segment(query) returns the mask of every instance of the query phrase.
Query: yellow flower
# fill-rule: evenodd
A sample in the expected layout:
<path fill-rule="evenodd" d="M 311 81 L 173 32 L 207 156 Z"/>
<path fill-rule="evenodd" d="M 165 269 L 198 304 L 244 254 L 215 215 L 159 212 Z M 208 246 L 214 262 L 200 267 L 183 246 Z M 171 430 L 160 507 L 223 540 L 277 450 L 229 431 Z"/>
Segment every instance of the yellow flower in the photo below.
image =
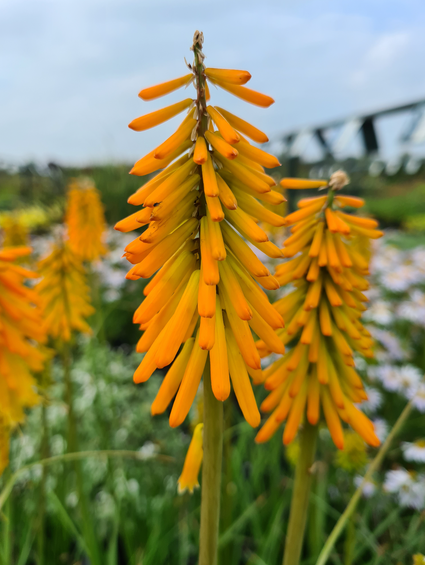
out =
<path fill-rule="evenodd" d="M 43 327 L 49 336 L 56 338 L 65 342 L 69 341 L 73 330 L 85 333 L 91 333 L 91 328 L 84 319 L 93 314 L 94 309 L 90 304 L 90 292 L 86 280 L 86 272 L 79 257 L 76 256 L 65 241 L 61 240 L 54 244 L 49 255 L 39 262 L 39 272 L 43 278 L 36 287 L 43 301 L 44 311 Z"/>
<path fill-rule="evenodd" d="M 413 557 L 413 565 L 425 565 L 425 556 L 422 554 L 415 554 Z"/>
<path fill-rule="evenodd" d="M 194 489 L 199 487 L 198 477 L 203 457 L 203 423 L 199 423 L 195 428 L 192 439 L 187 452 L 182 472 L 178 480 L 178 490 L 179 494 L 184 493 L 187 489 L 192 494 Z"/>
<path fill-rule="evenodd" d="M 146 297 L 134 315 L 134 320 L 144 332 L 136 351 L 147 353 L 134 376 L 135 383 L 146 381 L 156 369 L 165 367 L 174 361 L 165 378 L 152 407 L 152 414 L 163 413 L 176 394 L 169 425 L 178 426 L 184 421 L 195 397 L 206 362 L 210 364 L 212 389 L 216 398 L 223 401 L 230 395 L 231 383 L 244 416 L 252 426 L 259 426 L 260 419 L 249 377 L 256 383 L 262 382 L 261 364 L 251 330 L 263 339 L 274 352 L 283 354 L 284 348 L 274 331 L 284 326 L 282 318 L 272 307 L 257 282 L 266 289 L 276 289 L 280 285 L 259 260 L 244 239 L 271 257 L 282 257 L 282 252 L 271 242 L 256 221 L 282 227 L 284 219 L 264 207 L 262 203 L 278 204 L 284 201 L 283 196 L 271 188 L 277 183 L 263 169 L 280 165 L 275 157 L 251 145 L 245 135 L 255 141 L 266 142 L 268 137 L 253 126 L 223 109 L 206 104 L 210 97 L 208 81 L 252 103 L 267 106 L 274 102 L 271 98 L 242 86 L 251 76 L 245 71 L 204 68 L 202 51 L 203 35 L 197 32 L 194 39 L 195 60 L 190 73 L 182 77 L 141 91 L 139 95 L 144 101 L 153 99 L 194 82 L 196 96 L 134 120 L 129 126 L 136 131 L 146 130 L 186 110 L 186 116 L 174 134 L 135 164 L 131 173 L 140 176 L 162 170 L 129 198 L 129 203 L 143 208 L 116 224 L 117 231 L 129 232 L 146 225 L 146 230 L 125 248 L 125 255 L 133 266 L 127 275 L 128 279 L 152 278 L 144 291 Z"/>
<path fill-rule="evenodd" d="M 344 449 L 337 452 L 336 457 L 336 462 L 338 466 L 350 472 L 360 471 L 365 467 L 367 460 L 366 446 L 363 440 L 356 432 L 350 431 L 345 431 L 344 436 Z"/>
<path fill-rule="evenodd" d="M 287 420 L 282 441 L 287 445 L 294 439 L 305 412 L 309 422 L 314 425 L 319 421 L 321 407 L 335 445 L 341 449 L 345 446 L 341 420 L 348 423 L 369 445 L 378 446 L 379 441 L 369 420 L 355 405 L 367 398 L 362 382 L 354 368 L 353 352 L 356 351 L 367 357 L 372 357 L 373 340 L 360 321 L 367 299 L 363 292 L 369 286 L 367 281 L 369 258 L 358 244 L 359 238 L 374 239 L 382 236 L 374 220 L 344 213 L 342 209 L 347 206 L 357 208 L 365 204 L 362 199 L 336 194 L 335 190 L 346 184 L 346 175 L 338 171 L 329 181 L 329 191 L 327 195 L 303 199 L 298 202 L 298 210 L 285 218 L 286 225 L 291 227 L 291 234 L 284 243 L 283 255 L 291 260 L 277 267 L 275 275 L 281 286 L 292 282 L 296 289 L 276 302 L 274 306 L 287 322 L 285 329 L 278 332 L 283 345 L 291 343 L 292 347 L 285 357 L 271 364 L 265 372 L 265 388 L 272 391 L 261 406 L 262 410 L 273 412 L 256 437 L 257 442 L 267 441 L 283 421 Z M 328 186 L 327 181 L 304 181 L 300 179 L 282 179 L 283 188 L 319 188 Z M 256 344 L 263 358 L 271 352 L 268 344 L 261 340 Z"/>
<path fill-rule="evenodd" d="M 107 253 L 107 249 L 103 242 L 106 229 L 104 214 L 99 192 L 90 179 L 74 179 L 70 184 L 68 194 L 68 200 L 66 214 L 66 221 L 68 229 L 69 239 L 69 245 L 73 252 L 77 255 L 84 261 L 92 261 Z"/>
<path fill-rule="evenodd" d="M 3 241 L 2 243 L 3 247 L 26 246 L 29 244 L 29 238 L 28 229 L 20 219 L 19 215 L 15 214 L 10 214 L 2 220 L 3 235 Z"/>
<path fill-rule="evenodd" d="M 15 263 L 19 258 L 27 256 L 31 252 L 31 248 L 25 247 L 14 247 L 0 249 L 0 412 L 0 471 L 7 463 L 8 442 L 9 430 L 24 419 L 24 409 L 38 403 L 38 398 L 35 388 L 36 383 L 31 373 L 41 371 L 43 367 L 45 356 L 38 346 L 47 339 L 41 323 L 41 317 L 40 300 L 35 290 L 25 286 L 24 281 L 29 278 L 37 278 L 37 274 Z"/>

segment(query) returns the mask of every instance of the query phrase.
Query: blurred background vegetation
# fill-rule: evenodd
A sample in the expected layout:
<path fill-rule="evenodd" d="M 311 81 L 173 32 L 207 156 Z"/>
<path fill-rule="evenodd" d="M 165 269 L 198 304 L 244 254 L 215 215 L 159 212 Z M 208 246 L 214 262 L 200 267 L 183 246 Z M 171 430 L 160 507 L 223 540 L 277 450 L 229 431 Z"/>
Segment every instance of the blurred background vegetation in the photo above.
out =
<path fill-rule="evenodd" d="M 138 452 L 139 460 L 93 456 L 82 461 L 85 494 L 89 502 L 86 517 L 78 500 L 74 465 L 62 462 L 47 468 L 32 466 L 21 476 L 0 516 L 0 565 L 69 565 L 73 564 L 110 565 L 196 565 L 201 491 L 178 497 L 176 486 L 194 425 L 202 418 L 202 404 L 200 400 L 182 427 L 170 430 L 167 415 L 151 419 L 150 406 L 165 373 L 159 370 L 147 383 L 135 387 L 131 376 L 141 357 L 132 352 L 140 334 L 132 322 L 133 312 L 142 300 L 143 281 L 125 281 L 126 263 L 118 260 L 126 243 L 109 234 L 111 253 L 95 271 L 100 290 L 91 324 L 95 332 L 91 338 L 80 337 L 72 343 L 73 357 L 71 375 L 74 386 L 80 450 L 129 450 Z M 280 432 L 267 445 L 254 445 L 255 432 L 242 419 L 234 398 L 226 406 L 226 421 L 220 549 L 220 565 L 276 565 L 281 562 L 297 444 L 283 450 Z M 32 242 L 48 239 L 52 226 L 62 218 L 69 179 L 82 175 L 92 177 L 101 194 L 109 226 L 135 210 L 125 201 L 144 181 L 127 173 L 131 165 L 108 165 L 79 169 L 50 164 L 43 169 L 31 163 L 16 170 L 0 169 L 0 223 L 12 213 L 33 214 L 43 211 L 40 221 L 32 221 Z M 403 465 L 400 442 L 393 447 L 370 497 L 364 498 L 354 518 L 330 559 L 336 565 L 391 563 L 395 565 L 411 563 L 413 553 L 425 552 L 425 511 L 407 507 L 385 492 L 382 485 L 385 472 Z M 378 219 L 388 231 L 388 241 L 399 250 L 420 248 L 425 242 L 425 171 L 370 177 L 361 161 L 351 160 L 341 164 L 352 177 L 351 193 L 367 198 L 367 212 Z M 326 429 L 322 428 L 304 564 L 313 565 L 326 538 L 353 493 L 358 476 L 362 475 L 373 455 L 362 442 L 352 444 L 343 457 L 338 456 Z M 68 437 L 67 414 L 61 362 L 54 360 L 51 368 L 40 380 L 43 402 L 29 413 L 27 422 L 15 433 L 11 449 L 11 468 L 0 481 L 2 487 L 10 473 L 43 457 L 66 454 Z M 396 333 L 401 344 L 410 350 L 408 360 L 424 372 L 425 368 L 423 350 L 424 328 L 400 321 Z M 385 398 L 379 406 L 379 417 L 390 428 L 406 403 L 404 396 L 381 391 Z M 417 411 L 403 431 L 403 441 L 415 441 L 425 426 L 425 416 Z M 299 176 L 310 176 L 311 165 L 300 164 Z M 284 177 L 288 170 L 283 156 L 283 166 L 272 173 Z M 386 299 L 391 306 L 402 299 L 396 294 Z M 258 386 L 256 393 L 259 403 L 266 393 Z M 421 473 L 421 465 L 410 464 L 412 472 Z M 111 282 L 112 273 L 122 281 L 114 286 Z M 330 169 L 321 167 L 322 177 L 327 177 Z M 367 379 L 367 366 L 362 375 Z"/>

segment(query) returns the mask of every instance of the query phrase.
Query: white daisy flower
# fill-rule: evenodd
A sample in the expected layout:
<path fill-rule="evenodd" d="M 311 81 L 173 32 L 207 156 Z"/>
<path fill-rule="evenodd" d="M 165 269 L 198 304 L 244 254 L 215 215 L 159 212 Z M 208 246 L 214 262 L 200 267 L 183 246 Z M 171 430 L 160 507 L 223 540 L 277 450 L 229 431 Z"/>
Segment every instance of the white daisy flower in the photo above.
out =
<path fill-rule="evenodd" d="M 412 400 L 413 406 L 420 412 L 425 412 L 425 383 L 421 382 L 416 386 L 412 386 L 407 393 L 407 397 Z"/>
<path fill-rule="evenodd" d="M 369 398 L 361 403 L 361 409 L 369 413 L 373 413 L 382 405 L 383 399 L 382 394 L 377 390 L 371 387 L 365 387 L 365 390 Z"/>
<path fill-rule="evenodd" d="M 375 494 L 376 490 L 376 485 L 373 481 L 369 480 L 364 483 L 364 484 L 362 488 L 362 495 L 366 498 L 370 498 Z M 354 479 L 354 483 L 357 488 L 360 486 L 363 480 L 363 476 L 357 475 Z"/>
<path fill-rule="evenodd" d="M 385 326 L 391 324 L 394 318 L 390 303 L 386 301 L 378 299 L 370 304 L 369 308 L 364 314 L 364 319 L 368 321 L 372 321 L 380 325 Z"/>
<path fill-rule="evenodd" d="M 410 442 L 402 442 L 401 447 L 403 452 L 404 460 L 409 461 L 421 463 L 425 463 L 425 438 L 412 443 Z"/>
<path fill-rule="evenodd" d="M 375 434 L 376 434 L 381 443 L 384 442 L 387 437 L 389 432 L 389 428 L 388 424 L 384 419 L 380 418 L 374 418 L 376 419 L 372 420 L 374 427 Z"/>
<path fill-rule="evenodd" d="M 396 470 L 390 471 L 386 474 L 384 485 L 384 490 L 391 493 L 397 494 L 401 506 L 414 508 L 419 510 L 425 507 L 425 477 L 421 476 L 403 469 Z"/>

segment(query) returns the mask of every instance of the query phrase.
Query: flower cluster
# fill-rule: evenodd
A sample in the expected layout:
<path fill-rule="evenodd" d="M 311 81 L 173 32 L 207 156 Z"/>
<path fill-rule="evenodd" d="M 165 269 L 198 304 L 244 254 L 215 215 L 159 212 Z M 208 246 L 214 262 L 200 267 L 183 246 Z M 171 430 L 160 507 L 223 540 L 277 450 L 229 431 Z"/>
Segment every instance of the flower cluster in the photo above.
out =
<path fill-rule="evenodd" d="M 68 229 L 70 247 L 75 254 L 79 256 L 82 261 L 93 261 L 106 254 L 107 250 L 103 242 L 106 226 L 103 209 L 99 193 L 93 183 L 90 179 L 76 179 L 69 185 L 68 200 L 66 214 L 66 222 Z"/>
<path fill-rule="evenodd" d="M 205 68 L 202 50 L 203 34 L 195 32 L 193 48 L 195 59 L 189 73 L 183 77 L 142 90 L 139 95 L 144 100 L 152 100 L 194 82 L 197 99 L 190 98 L 136 119 L 129 124 L 133 130 L 142 131 L 161 123 L 186 110 L 187 115 L 174 134 L 135 164 L 130 173 L 141 176 L 163 169 L 129 198 L 129 202 L 143 208 L 115 225 L 117 230 L 128 232 L 147 225 L 143 233 L 126 247 L 126 258 L 134 265 L 127 275 L 130 279 L 153 277 L 143 292 L 146 297 L 134 315 L 134 320 L 144 332 L 137 346 L 137 351 L 147 353 L 133 377 L 136 383 L 146 381 L 156 369 L 168 366 L 177 357 L 165 378 L 152 408 L 152 414 L 163 413 L 177 392 L 170 418 L 171 427 L 183 423 L 194 399 L 208 358 L 210 363 L 212 388 L 216 398 L 223 402 L 230 394 L 230 380 L 244 416 L 253 427 L 259 425 L 260 417 L 248 375 L 256 382 L 262 381 L 261 363 L 251 329 L 276 353 L 283 353 L 284 347 L 274 331 L 283 327 L 282 317 L 270 304 L 257 282 L 266 289 L 276 289 L 279 285 L 242 238 L 271 257 L 281 257 L 281 251 L 272 243 L 257 221 L 277 226 L 283 225 L 282 218 L 265 207 L 262 203 L 277 204 L 285 200 L 280 193 L 272 189 L 276 183 L 263 169 L 280 165 L 275 157 L 251 145 L 245 136 L 260 143 L 267 141 L 266 135 L 237 116 L 207 103 L 210 98 L 208 83 L 212 83 L 250 103 L 267 108 L 274 99 L 243 86 L 252 76 L 246 71 Z"/>
<path fill-rule="evenodd" d="M 11 428 L 16 424 L 22 421 L 24 416 L 24 409 L 37 403 L 38 397 L 35 391 L 35 381 L 31 373 L 42 371 L 45 355 L 36 345 L 45 342 L 46 336 L 41 323 L 41 314 L 40 301 L 36 292 L 23 284 L 26 279 L 37 278 L 37 274 L 15 263 L 18 259 L 29 255 L 31 248 L 25 247 L 15 247 L 0 249 L 0 408 L 0 473 L 7 463 L 8 441 L 8 435 Z"/>
<path fill-rule="evenodd" d="M 76 330 L 83 333 L 91 333 L 91 328 L 84 319 L 95 311 L 90 303 L 90 292 L 86 280 L 86 272 L 79 259 L 73 252 L 67 242 L 60 238 L 53 246 L 49 255 L 39 262 L 39 272 L 43 278 L 36 287 L 44 305 L 44 312 L 43 327 L 49 336 L 67 343 L 71 338 L 72 331 Z"/>
<path fill-rule="evenodd" d="M 277 267 L 275 276 L 282 286 L 292 282 L 295 289 L 274 304 L 277 311 L 287 321 L 286 328 L 278 331 L 282 344 L 291 344 L 291 349 L 284 357 L 271 364 L 265 372 L 265 387 L 272 392 L 261 405 L 262 411 L 273 412 L 256 437 L 257 442 L 267 441 L 283 421 L 287 420 L 283 440 L 286 445 L 294 439 L 305 412 L 309 422 L 314 425 L 319 421 L 321 407 L 335 445 L 342 450 L 345 443 L 341 420 L 348 423 L 369 444 L 375 446 L 380 444 L 371 422 L 355 405 L 368 398 L 355 368 L 354 351 L 371 358 L 373 341 L 360 320 L 367 299 L 363 292 L 369 287 L 366 277 L 369 273 L 367 255 L 368 242 L 383 235 L 376 228 L 378 222 L 342 212 L 345 207 L 359 208 L 365 203 L 359 198 L 341 195 L 335 191 L 345 185 L 348 179 L 341 171 L 331 177 L 328 195 L 302 199 L 298 203 L 298 210 L 285 217 L 285 224 L 291 227 L 291 235 L 284 242 L 284 256 L 292 259 Z M 308 181 L 284 179 L 281 184 L 287 188 L 327 187 L 327 181 Z M 267 343 L 261 341 L 257 345 L 262 358 L 271 353 Z"/>

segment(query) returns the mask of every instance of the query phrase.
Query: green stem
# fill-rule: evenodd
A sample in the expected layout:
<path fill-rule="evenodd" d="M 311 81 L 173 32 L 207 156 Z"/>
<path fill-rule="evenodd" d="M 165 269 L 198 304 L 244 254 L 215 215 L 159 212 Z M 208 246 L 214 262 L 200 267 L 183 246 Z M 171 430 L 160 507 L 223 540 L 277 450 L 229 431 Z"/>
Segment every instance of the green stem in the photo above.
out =
<path fill-rule="evenodd" d="M 354 516 L 351 516 L 348 521 L 345 541 L 344 546 L 344 565 L 352 565 L 354 553 L 356 537 L 356 529 L 355 525 Z M 354 485 L 352 476 L 352 484 L 350 490 L 351 497 L 354 494 L 353 489 Z"/>
<path fill-rule="evenodd" d="M 74 463 L 74 469 L 76 477 L 76 487 L 83 526 L 86 538 L 87 545 L 90 549 L 90 559 L 94 565 L 100 565 L 100 554 L 92 519 L 90 514 L 89 507 L 84 489 L 84 483 L 82 470 L 80 461 L 76 460 Z M 74 411 L 73 400 L 73 386 L 71 376 L 70 366 L 71 360 L 69 344 L 63 344 L 62 356 L 64 372 L 64 378 L 66 390 L 66 399 L 68 407 L 68 422 L 69 426 L 68 433 L 68 451 L 77 452 L 78 448 L 77 423 Z"/>
<path fill-rule="evenodd" d="M 294 484 L 292 496 L 289 522 L 284 551 L 283 565 L 298 565 L 300 560 L 307 518 L 309 500 L 312 478 L 311 468 L 313 464 L 316 450 L 317 430 L 317 426 L 313 426 L 306 421 L 300 435 L 300 451 L 296 467 Z"/>
<path fill-rule="evenodd" d="M 145 461 L 145 456 L 140 451 L 122 450 L 101 450 L 97 451 L 83 451 L 72 453 L 68 453 L 51 457 L 28 464 L 18 470 L 7 479 L 5 471 L 4 477 L 7 481 L 0 495 L 0 512 L 8 499 L 13 487 L 20 477 L 24 475 L 33 468 L 39 466 L 47 467 L 58 463 L 78 461 L 89 457 L 102 458 L 115 458 L 130 459 L 138 461 Z M 160 454 L 149 460 L 155 459 L 165 462 L 174 462 L 175 458 L 165 455 Z"/>
<path fill-rule="evenodd" d="M 42 477 L 40 487 L 38 514 L 38 534 L 37 538 L 38 550 L 37 561 L 38 565 L 44 565 L 45 539 L 45 488 L 47 477 L 47 469 L 44 465 L 42 472 Z M 42 459 L 46 459 L 49 453 L 48 442 L 47 410 L 46 407 L 46 399 L 43 397 L 41 411 L 42 427 L 43 433 L 40 452 Z"/>
<path fill-rule="evenodd" d="M 2 517 L 2 519 L 4 526 L 2 538 L 3 538 L 3 558 L 2 563 L 5 565 L 12 565 L 12 561 L 11 559 L 12 555 L 11 538 L 11 523 L 12 517 L 11 512 L 12 508 L 11 501 L 10 499 L 5 507 L 4 514 Z M 10 467 L 4 471 L 4 479 L 6 480 L 6 484 L 9 479 L 10 475 Z"/>
<path fill-rule="evenodd" d="M 346 509 L 339 519 L 327 540 L 318 558 L 316 565 L 325 565 L 334 546 L 337 540 L 347 524 L 357 505 L 361 497 L 364 485 L 371 479 L 373 475 L 378 469 L 390 447 L 393 440 L 399 432 L 407 419 L 412 409 L 412 403 L 409 402 L 399 417 L 390 433 L 374 459 L 370 465 L 367 472 L 364 477 L 362 482 L 355 492 Z"/>
<path fill-rule="evenodd" d="M 217 556 L 219 529 L 220 499 L 223 437 L 223 404 L 214 397 L 211 386 L 211 382 L 208 361 L 203 376 L 204 401 L 203 457 L 202 476 L 201 518 L 200 533 L 199 565 L 217 565 Z"/>

